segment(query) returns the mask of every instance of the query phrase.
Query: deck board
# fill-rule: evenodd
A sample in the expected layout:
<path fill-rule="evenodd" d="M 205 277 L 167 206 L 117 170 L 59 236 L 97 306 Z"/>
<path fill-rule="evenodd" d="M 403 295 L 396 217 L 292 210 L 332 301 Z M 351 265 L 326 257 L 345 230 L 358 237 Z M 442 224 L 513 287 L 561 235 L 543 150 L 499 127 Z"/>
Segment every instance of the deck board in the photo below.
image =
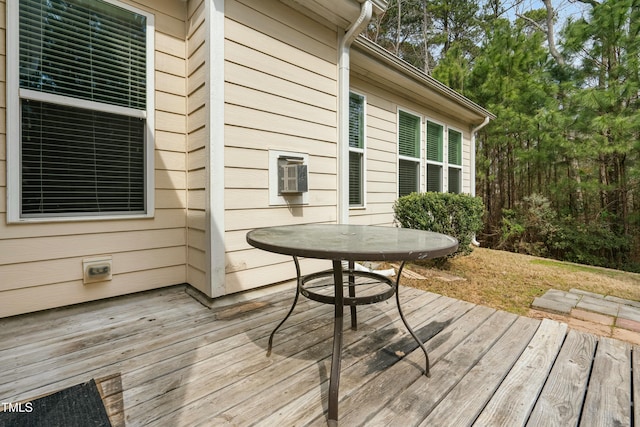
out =
<path fill-rule="evenodd" d="M 531 339 L 539 326 L 539 321 L 523 317 L 519 317 L 482 358 L 457 384 L 422 422 L 419 426 L 439 426 L 443 425 L 462 426 L 467 426 L 472 424 L 500 385 Z"/>
<path fill-rule="evenodd" d="M 463 377 L 468 372 L 473 368 L 483 356 L 510 326 L 517 316 L 503 312 L 495 312 L 485 321 L 478 325 L 474 332 L 440 360 L 430 377 L 424 377 L 413 383 L 398 395 L 394 399 L 372 418 L 371 423 L 383 425 L 416 425 L 422 421 Z"/>
<path fill-rule="evenodd" d="M 276 418 L 285 415 L 290 419 L 304 419 L 303 413 L 322 399 L 318 383 L 327 381 L 330 369 L 330 361 L 327 357 L 308 366 L 293 377 L 284 379 L 271 388 L 268 393 L 261 393 L 251 396 L 249 405 L 237 405 L 226 412 L 227 416 L 231 417 L 237 425 L 247 425 L 256 421 L 266 424 L 270 423 L 268 415 L 277 414 Z M 382 360 L 397 356 L 383 347 L 394 337 L 402 332 L 387 310 L 383 315 L 364 322 L 365 318 L 359 318 L 359 331 L 345 331 L 344 340 L 345 348 L 343 352 L 342 368 L 346 375 L 341 378 L 341 390 L 348 390 L 352 385 L 348 382 L 354 375 L 348 373 L 354 365 L 361 368 L 354 376 L 360 380 L 380 369 L 384 369 Z M 443 303 L 445 299 L 434 294 L 422 293 L 405 305 L 405 313 L 409 314 L 418 309 L 428 310 Z M 316 416 L 313 410 L 309 415 Z"/>
<path fill-rule="evenodd" d="M 598 344 L 598 348 L 593 365 L 590 382 L 586 397 L 580 426 L 622 426 L 631 425 L 631 412 L 630 408 L 631 398 L 631 377 L 630 373 L 631 365 L 631 347 L 628 343 L 608 338 L 602 338 Z"/>
<path fill-rule="evenodd" d="M 510 426 L 524 425 L 531 411 L 551 369 L 566 335 L 567 325 L 552 320 L 544 319 L 527 347 L 491 399 L 476 421 L 474 425 L 481 426 L 499 425 Z"/>
<path fill-rule="evenodd" d="M 527 425 L 532 427 L 544 425 L 552 425 L 573 426 L 577 425 L 581 413 L 589 378 L 590 369 L 596 349 L 596 340 L 595 336 L 571 330 L 568 334 L 556 361 Z"/>
<path fill-rule="evenodd" d="M 0 320 L 0 364 L 4 367 L 0 382 L 0 401 L 17 402 L 96 378 L 115 425 L 188 426 L 228 425 L 233 426 L 325 426 L 333 327 L 332 308 L 303 298 L 276 336 L 271 357 L 265 356 L 268 335 L 289 309 L 294 291 L 279 292 L 229 307 L 209 309 L 192 299 L 182 286 Z M 340 425 L 504 426 L 573 425 L 592 426 L 640 424 L 640 349 L 621 341 L 568 330 L 565 324 L 526 318 L 403 286 L 401 296 L 405 317 L 428 347 L 432 377 L 423 376 L 424 356 L 402 324 L 393 301 L 358 308 L 358 330 L 353 331 L 345 321 L 339 412 Z"/>

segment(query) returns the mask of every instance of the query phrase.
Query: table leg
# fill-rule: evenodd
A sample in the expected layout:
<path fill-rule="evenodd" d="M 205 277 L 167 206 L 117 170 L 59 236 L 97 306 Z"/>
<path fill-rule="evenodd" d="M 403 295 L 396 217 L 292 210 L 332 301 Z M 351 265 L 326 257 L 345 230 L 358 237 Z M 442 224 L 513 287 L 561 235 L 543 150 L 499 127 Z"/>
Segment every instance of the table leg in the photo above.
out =
<path fill-rule="evenodd" d="M 427 351 L 424 345 L 418 336 L 417 336 L 408 323 L 405 318 L 401 308 L 399 296 L 399 285 L 400 279 L 405 263 L 406 262 L 402 262 L 397 275 L 396 282 L 396 299 L 398 311 L 403 322 L 405 326 L 419 346 L 422 350 L 425 356 L 425 369 L 424 373 L 428 378 L 430 375 L 430 365 L 428 356 Z"/>
<path fill-rule="evenodd" d="M 289 318 L 293 311 L 297 303 L 300 291 L 302 277 L 301 276 L 301 272 L 299 262 L 296 256 L 292 256 L 295 264 L 297 276 L 296 291 L 294 298 L 293 303 L 289 311 L 285 317 L 276 327 L 270 335 L 268 342 L 267 357 L 271 355 L 273 340 L 274 336 L 277 331 L 285 322 Z"/>
<path fill-rule="evenodd" d="M 357 317 L 356 308 L 355 304 L 350 306 L 351 322 L 351 329 L 355 331 L 357 330 Z M 355 290 L 355 278 L 354 274 L 349 273 L 349 287 L 348 291 L 350 297 L 355 298 L 356 295 Z M 348 266 L 350 271 L 353 272 L 355 268 L 355 261 L 349 261 Z"/>
<path fill-rule="evenodd" d="M 334 326 L 333 349 L 330 378 L 328 402 L 328 425 L 331 427 L 338 425 L 338 396 L 340 373 L 342 344 L 343 322 L 343 305 L 344 301 L 343 290 L 343 278 L 341 261 L 333 261 L 333 267 L 335 294 L 334 315 Z"/>

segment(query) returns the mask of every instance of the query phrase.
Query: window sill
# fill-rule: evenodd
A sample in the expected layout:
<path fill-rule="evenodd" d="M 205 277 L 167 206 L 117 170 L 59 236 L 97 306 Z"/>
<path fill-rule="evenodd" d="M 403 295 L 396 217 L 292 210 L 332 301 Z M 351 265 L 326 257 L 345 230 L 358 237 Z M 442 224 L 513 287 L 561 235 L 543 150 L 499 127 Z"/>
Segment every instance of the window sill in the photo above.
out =
<path fill-rule="evenodd" d="M 98 221 L 130 220 L 147 219 L 154 219 L 154 213 L 146 213 L 144 214 L 118 215 L 84 215 L 60 217 L 45 217 L 7 218 L 7 224 L 24 224 L 47 223 L 81 222 Z"/>

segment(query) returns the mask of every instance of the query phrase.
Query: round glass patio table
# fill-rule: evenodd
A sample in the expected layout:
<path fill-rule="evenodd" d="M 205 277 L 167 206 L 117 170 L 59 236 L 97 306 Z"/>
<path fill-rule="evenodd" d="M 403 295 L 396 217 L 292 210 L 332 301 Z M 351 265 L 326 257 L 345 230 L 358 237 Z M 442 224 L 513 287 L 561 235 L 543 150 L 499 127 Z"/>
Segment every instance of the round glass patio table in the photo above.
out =
<path fill-rule="evenodd" d="M 246 238 L 248 243 L 256 248 L 293 257 L 297 274 L 296 292 L 291 309 L 270 335 L 267 354 L 270 356 L 274 335 L 294 310 L 299 294 L 316 301 L 334 305 L 334 326 L 333 349 L 329 391 L 328 425 L 338 425 L 338 394 L 342 346 L 343 310 L 345 305 L 351 307 L 351 328 L 357 329 L 356 306 L 384 301 L 395 294 L 398 311 L 402 321 L 425 355 L 425 375 L 429 375 L 429 361 L 426 348 L 407 322 L 401 310 L 398 289 L 400 277 L 406 261 L 431 259 L 445 256 L 457 250 L 458 242 L 455 238 L 439 233 L 394 227 L 330 224 L 304 224 L 261 228 L 248 232 Z M 372 272 L 355 270 L 355 261 L 402 261 L 395 280 Z M 298 257 L 332 260 L 333 269 L 303 276 L 301 272 Z M 361 285 L 378 285 L 375 293 L 356 294 L 356 289 Z M 348 290 L 348 296 L 343 295 L 345 286 Z M 347 262 L 348 268 L 343 268 L 343 261 Z"/>

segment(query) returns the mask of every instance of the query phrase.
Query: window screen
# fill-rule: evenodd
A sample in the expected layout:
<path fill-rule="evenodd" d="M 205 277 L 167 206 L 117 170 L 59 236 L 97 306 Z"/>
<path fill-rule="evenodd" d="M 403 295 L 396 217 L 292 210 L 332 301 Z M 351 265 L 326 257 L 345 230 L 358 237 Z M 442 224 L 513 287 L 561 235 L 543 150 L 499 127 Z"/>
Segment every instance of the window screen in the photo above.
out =
<path fill-rule="evenodd" d="M 144 110 L 146 99 L 146 17 L 99 0 L 20 0 L 20 87 L 38 91 Z"/>
<path fill-rule="evenodd" d="M 398 149 L 399 153 L 398 180 L 398 192 L 399 196 L 407 195 L 413 192 L 418 192 L 420 188 L 419 168 L 420 164 L 420 132 L 421 118 L 403 111 L 399 111 L 398 120 Z"/>
<path fill-rule="evenodd" d="M 413 161 L 403 160 L 399 160 L 399 196 L 401 197 L 419 191 L 419 164 Z"/>
<path fill-rule="evenodd" d="M 349 202 L 350 206 L 364 206 L 364 150 L 365 146 L 364 139 L 364 97 L 351 92 L 349 102 Z"/>
<path fill-rule="evenodd" d="M 451 193 L 462 193 L 462 171 L 458 168 L 450 167 L 448 170 L 448 191 Z"/>
<path fill-rule="evenodd" d="M 427 160 L 432 161 L 439 162 L 443 162 L 443 126 L 437 124 L 432 122 L 427 122 Z"/>
<path fill-rule="evenodd" d="M 442 166 L 433 164 L 427 164 L 427 191 L 436 192 L 442 192 Z"/>
<path fill-rule="evenodd" d="M 145 127 L 147 55 L 146 51 L 147 25 L 145 16 L 100 0 L 19 0 L 19 66 L 21 129 L 21 216 L 66 216 L 109 213 L 145 213 Z"/>
<path fill-rule="evenodd" d="M 144 211 L 144 123 L 141 119 L 34 101 L 22 100 L 22 147 L 21 154 L 22 176 L 22 214 L 63 213 L 98 213 Z"/>
<path fill-rule="evenodd" d="M 419 158 L 420 154 L 420 118 L 411 114 L 401 111 L 400 110 L 399 115 L 398 144 L 399 144 L 399 155 L 408 157 Z"/>
<path fill-rule="evenodd" d="M 450 129 L 448 132 L 448 160 L 449 164 L 459 165 L 458 166 L 462 165 L 462 134 L 459 132 Z"/>

